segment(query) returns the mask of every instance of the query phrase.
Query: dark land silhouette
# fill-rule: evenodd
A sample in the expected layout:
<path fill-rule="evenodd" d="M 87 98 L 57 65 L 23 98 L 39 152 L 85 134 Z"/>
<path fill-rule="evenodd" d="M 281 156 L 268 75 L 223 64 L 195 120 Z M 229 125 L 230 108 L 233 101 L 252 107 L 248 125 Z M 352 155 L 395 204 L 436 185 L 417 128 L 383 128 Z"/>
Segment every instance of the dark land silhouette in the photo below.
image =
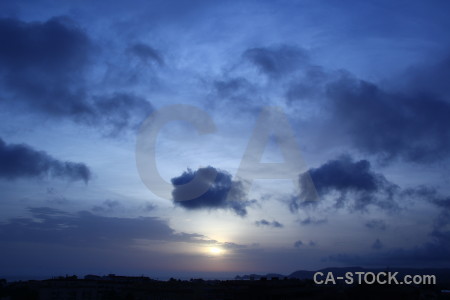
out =
<path fill-rule="evenodd" d="M 54 277 L 50 279 L 8 282 L 5 278 L 0 280 L 0 299 L 14 299 L 27 300 L 40 299 L 44 300 L 51 299 L 74 299 L 188 299 L 294 299 L 439 299 L 450 299 L 450 269 L 391 269 L 401 274 L 421 274 L 436 275 L 437 280 L 436 284 L 418 285 L 391 285 L 369 284 L 354 284 L 350 285 L 339 282 L 337 284 L 319 285 L 312 280 L 315 271 L 296 271 L 289 275 L 273 274 L 259 275 L 255 274 L 239 276 L 232 280 L 206 280 L 198 278 L 183 280 L 172 278 L 167 281 L 161 281 L 142 276 L 137 277 L 110 275 L 105 276 L 87 275 L 82 278 L 75 276 Z M 380 269 L 374 270 L 359 268 L 328 268 L 317 271 L 325 273 L 330 272 L 337 276 L 350 272 L 362 271 L 367 272 L 372 271 L 376 272 L 385 271 Z"/>

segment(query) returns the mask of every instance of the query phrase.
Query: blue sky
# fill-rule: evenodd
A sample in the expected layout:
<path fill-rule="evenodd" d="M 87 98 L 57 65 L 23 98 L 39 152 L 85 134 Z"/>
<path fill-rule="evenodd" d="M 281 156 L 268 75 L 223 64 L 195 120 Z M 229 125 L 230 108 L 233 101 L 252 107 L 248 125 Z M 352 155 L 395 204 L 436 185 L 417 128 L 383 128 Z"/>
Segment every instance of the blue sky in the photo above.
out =
<path fill-rule="evenodd" d="M 442 1 L 313 1 L 95 1 L 3 1 L 0 5 L 0 215 L 0 276 L 47 276 L 70 273 L 101 273 L 144 274 L 152 276 L 222 276 L 256 272 L 288 273 L 300 269 L 316 269 L 329 266 L 362 266 L 449 267 L 450 235 L 449 157 L 450 149 L 450 75 L 448 2 Z M 200 120 L 198 129 L 189 121 L 176 120 L 165 125 L 158 133 L 155 151 L 156 167 L 166 183 L 159 191 L 148 189 L 136 165 L 136 145 L 143 121 L 171 105 L 185 105 L 198 110 L 214 124 L 215 130 L 203 135 L 197 131 L 209 127 Z M 285 172 L 296 172 L 292 179 L 256 179 L 262 172 L 242 163 L 245 154 L 256 155 L 255 149 L 248 146 L 253 137 L 265 147 L 262 163 L 283 163 L 283 145 L 294 142 L 302 153 Z M 178 185 L 210 171 L 217 173 L 209 192 L 186 201 L 182 190 Z M 281 127 L 282 135 L 270 140 L 254 134 L 264 108 L 271 107 L 285 116 L 289 126 L 284 126 L 279 114 L 260 126 L 268 131 Z M 310 199 L 308 180 L 312 181 L 318 199 Z M 186 110 L 186 118 L 204 120 Z"/>

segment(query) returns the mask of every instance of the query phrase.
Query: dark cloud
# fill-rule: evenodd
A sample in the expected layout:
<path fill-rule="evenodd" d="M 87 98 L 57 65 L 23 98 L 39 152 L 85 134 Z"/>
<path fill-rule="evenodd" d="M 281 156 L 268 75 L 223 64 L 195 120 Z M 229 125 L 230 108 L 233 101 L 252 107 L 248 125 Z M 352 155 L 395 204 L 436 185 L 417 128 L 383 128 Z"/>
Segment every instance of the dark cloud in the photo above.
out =
<path fill-rule="evenodd" d="M 54 75 L 54 72 L 67 75 L 72 71 L 77 71 L 88 63 L 88 57 L 92 46 L 90 40 L 82 30 L 75 26 L 73 22 L 67 18 L 60 17 L 58 18 L 53 18 L 45 22 L 32 22 L 28 23 L 13 19 L 0 19 L 0 61 L 2 69 L 7 71 L 21 73 L 27 70 L 47 70 Z"/>
<path fill-rule="evenodd" d="M 245 249 L 249 246 L 246 245 L 238 244 L 230 242 L 223 242 L 225 243 L 220 243 L 220 246 L 226 249 L 238 250 L 239 249 Z"/>
<path fill-rule="evenodd" d="M 116 135 L 127 129 L 136 129 L 140 124 L 153 110 L 152 105 L 147 101 L 145 99 L 129 93 L 115 93 L 111 95 L 94 96 L 91 106 L 91 113 L 85 115 L 80 117 L 90 124 L 100 125 L 106 128 L 109 135 Z"/>
<path fill-rule="evenodd" d="M 300 73 L 293 79 L 288 83 L 285 93 L 285 97 L 288 103 L 288 104 L 292 104 L 296 101 L 310 101 L 313 99 L 317 100 L 323 97 L 326 84 L 331 78 L 330 74 L 321 66 L 309 65 L 305 65 Z"/>
<path fill-rule="evenodd" d="M 137 239 L 197 243 L 206 237 L 202 235 L 196 234 L 178 233 L 168 226 L 165 221 L 155 217 L 122 218 L 116 217 L 107 217 L 96 215 L 86 211 L 81 211 L 74 214 L 51 208 L 43 207 L 38 208 L 29 208 L 32 217 L 28 218 L 14 218 L 5 223 L 0 224 L 0 239 L 3 242 L 31 242 L 57 244 L 75 247 L 90 247 L 119 246 L 131 245 Z"/>
<path fill-rule="evenodd" d="M 299 240 L 295 242 L 294 245 L 295 248 L 301 248 L 307 246 L 311 247 L 315 247 L 316 245 L 316 243 L 315 242 L 311 240 L 307 243 L 302 242 L 304 241 Z"/>
<path fill-rule="evenodd" d="M 371 249 L 378 250 L 379 250 L 383 248 L 383 245 L 381 241 L 377 238 L 374 242 L 371 247 L 373 248 Z"/>
<path fill-rule="evenodd" d="M 201 168 L 196 171 L 193 171 L 189 169 L 180 176 L 171 179 L 174 189 L 172 192 L 173 200 L 175 204 L 189 210 L 210 209 L 230 209 L 240 216 L 245 216 L 247 213 L 246 207 L 253 203 L 251 201 L 247 200 L 244 192 L 243 185 L 244 183 L 240 181 L 232 181 L 231 175 L 224 171 L 219 170 L 210 166 L 205 168 Z M 213 171 L 218 172 L 214 181 L 215 182 L 200 182 L 197 184 L 202 185 L 206 184 L 210 187 L 208 191 L 199 197 L 189 200 L 179 200 L 185 198 L 180 194 L 184 191 L 176 186 L 186 184 L 192 181 L 194 177 L 198 174 L 200 178 L 206 178 L 205 174 Z"/>
<path fill-rule="evenodd" d="M 305 244 L 300 240 L 299 240 L 295 242 L 294 245 L 295 248 L 299 248 L 303 246 Z"/>
<path fill-rule="evenodd" d="M 386 230 L 387 226 L 385 222 L 383 220 L 379 220 L 376 219 L 372 220 L 371 220 L 366 223 L 365 226 L 370 229 L 379 230 L 383 231 Z"/>
<path fill-rule="evenodd" d="M 407 80 L 403 83 L 399 83 L 408 94 L 409 95 L 420 94 L 425 92 L 431 92 L 435 96 L 442 99 L 449 99 L 450 92 L 450 88 L 447 80 L 450 76 L 450 56 L 446 56 L 437 62 L 413 66 L 407 69 L 403 75 Z M 448 51 L 446 51 L 447 55 L 448 55 Z"/>
<path fill-rule="evenodd" d="M 130 47 L 130 51 L 134 54 L 138 56 L 141 60 L 147 63 L 155 63 L 161 66 L 164 65 L 164 61 L 161 55 L 157 50 L 150 46 L 144 43 L 137 43 Z"/>
<path fill-rule="evenodd" d="M 373 172 L 369 161 L 365 160 L 355 161 L 348 155 L 344 155 L 334 160 L 329 161 L 318 168 L 311 169 L 307 172 L 300 175 L 299 183 L 301 190 L 308 190 L 307 181 L 310 177 L 320 197 L 323 198 L 329 195 L 334 198 L 334 205 L 338 208 L 342 207 L 347 203 L 352 202 L 350 208 L 354 210 L 364 210 L 367 206 L 372 205 L 388 210 L 396 209 L 397 206 L 393 199 L 394 194 L 398 187 L 387 180 L 383 175 Z M 317 204 L 317 201 L 311 201 L 302 194 L 298 197 L 294 197 L 291 202 L 291 210 L 295 211 L 301 206 Z"/>
<path fill-rule="evenodd" d="M 255 221 L 255 225 L 258 226 L 264 226 L 276 228 L 280 228 L 284 227 L 283 224 L 282 224 L 275 220 L 271 222 L 264 219 L 262 219 L 258 221 Z"/>
<path fill-rule="evenodd" d="M 373 154 L 386 161 L 399 158 L 409 161 L 424 163 L 437 161 L 448 157 L 450 150 L 450 103 L 441 98 L 435 96 L 432 91 L 424 91 L 409 95 L 402 93 L 389 92 L 372 83 L 349 76 L 344 76 L 327 86 L 327 95 L 330 100 L 330 105 L 337 130 L 345 132 L 355 147 L 366 153 Z"/>
<path fill-rule="evenodd" d="M 0 177 L 6 179 L 12 180 L 20 178 L 41 178 L 47 176 L 54 178 L 58 178 L 72 181 L 81 180 L 87 183 L 91 177 L 91 173 L 88 167 L 84 163 L 64 162 L 56 159 L 44 152 L 35 150 L 29 146 L 22 144 L 6 144 L 0 137 Z"/>
<path fill-rule="evenodd" d="M 429 234 L 435 239 L 441 240 L 443 239 L 450 243 L 450 230 L 446 229 L 450 223 L 450 197 L 440 194 L 436 188 L 427 186 L 418 186 L 420 187 L 410 188 L 405 190 L 400 194 L 405 198 L 410 199 L 414 201 L 425 201 L 431 204 L 439 210 L 439 212 L 433 221 L 433 231 Z"/>
<path fill-rule="evenodd" d="M 322 133 L 340 137 L 336 143 L 344 143 L 366 154 L 373 155 L 385 163 L 399 159 L 410 162 L 425 163 L 435 162 L 449 157 L 450 149 L 450 96 L 446 79 L 450 73 L 450 56 L 439 61 L 412 67 L 399 78 L 390 78 L 390 82 L 399 82 L 394 86 L 383 85 L 361 79 L 345 70 L 333 70 L 313 64 L 305 50 L 294 46 L 284 45 L 276 47 L 259 47 L 246 50 L 243 54 L 244 58 L 257 68 L 260 72 L 283 82 L 276 86 L 272 84 L 269 90 L 283 93 L 286 100 L 293 108 L 305 109 L 305 101 L 309 101 L 308 106 L 317 105 L 319 119 L 314 119 L 312 125 L 318 128 L 325 128 Z M 214 85 L 219 98 L 233 99 L 233 105 L 240 107 L 251 106 L 255 104 L 250 100 L 266 92 L 267 84 L 251 81 L 251 77 L 244 77 L 238 71 L 234 77 L 230 77 L 228 72 L 224 79 L 215 81 Z M 245 65 L 238 64 L 238 68 L 245 73 Z"/>
<path fill-rule="evenodd" d="M 341 253 L 330 256 L 324 260 L 335 263 L 338 262 L 347 265 L 358 265 L 384 267 L 388 266 L 395 267 L 409 267 L 413 266 L 422 267 L 450 267 L 450 258 L 448 254 L 450 251 L 449 243 L 444 243 L 441 241 L 435 241 L 433 242 L 428 242 L 418 246 L 410 248 L 398 248 L 387 250 L 380 250 L 373 254 L 367 254 L 363 255 L 355 254 Z"/>
<path fill-rule="evenodd" d="M 302 225 L 318 225 L 327 223 L 327 219 L 325 218 L 321 219 L 317 219 L 309 217 L 306 218 L 302 220 L 298 220 L 298 222 Z"/>
<path fill-rule="evenodd" d="M 151 203 L 146 203 L 143 208 L 143 210 L 148 212 L 153 211 L 158 207 L 155 204 Z"/>
<path fill-rule="evenodd" d="M 0 19 L 0 69 L 1 81 L 4 88 L 8 93 L 4 97 L 26 105 L 33 109 L 53 116 L 76 115 L 90 112 L 89 108 L 84 101 L 85 92 L 82 88 L 83 74 L 88 66 L 93 49 L 92 43 L 85 33 L 66 18 L 53 18 L 45 22 L 24 22 L 12 19 Z"/>
<path fill-rule="evenodd" d="M 248 60 L 258 68 L 263 73 L 273 77 L 278 77 L 289 74 L 307 62 L 309 58 L 306 52 L 299 47 L 287 45 L 283 45 L 275 47 L 263 47 L 247 49 L 243 54 L 243 57 Z"/>
<path fill-rule="evenodd" d="M 417 188 L 407 189 L 401 192 L 401 196 L 409 199 L 425 201 L 434 205 L 441 210 L 433 221 L 432 217 L 429 222 L 432 226 L 431 230 L 428 234 L 429 240 L 410 248 L 401 247 L 392 249 L 385 249 L 381 242 L 377 244 L 377 241 L 373 244 L 374 248 L 378 248 L 377 254 L 365 255 L 364 256 L 344 253 L 330 256 L 330 260 L 352 265 L 358 264 L 360 265 L 389 266 L 421 266 L 425 267 L 430 266 L 446 267 L 450 266 L 450 258 L 448 254 L 450 251 L 450 230 L 447 229 L 450 222 L 450 210 L 447 197 L 439 195 L 436 189 L 422 186 Z M 371 224 L 374 226 L 368 228 L 374 228 L 384 230 L 385 223 L 376 221 L 366 224 Z"/>
<path fill-rule="evenodd" d="M 277 46 L 261 47 L 249 48 L 242 53 L 242 59 L 224 70 L 223 74 L 218 78 L 213 80 L 205 79 L 205 81 L 212 82 L 212 94 L 208 105 L 213 106 L 217 109 L 228 111 L 233 110 L 233 117 L 235 113 L 248 113 L 253 114 L 258 113 L 262 105 L 273 105 L 273 100 L 271 96 L 283 91 L 285 86 L 284 82 L 291 82 L 293 78 L 301 77 L 301 74 L 306 73 L 313 79 L 320 67 L 310 65 L 308 54 L 305 50 L 299 47 L 291 45 L 279 45 Z M 259 73 L 269 77 L 270 80 L 263 80 L 255 73 L 255 69 Z M 313 89 L 313 83 L 310 88 Z"/>
<path fill-rule="evenodd" d="M 450 92 L 446 79 L 450 73 L 450 56 L 409 67 L 401 77 L 389 78 L 389 82 L 395 82 L 393 86 L 383 85 L 361 79 L 346 70 L 332 70 L 322 66 L 314 65 L 302 49 L 298 49 L 297 53 L 302 59 L 289 59 L 290 55 L 284 55 L 285 49 L 256 48 L 248 51 L 244 56 L 251 60 L 262 72 L 274 76 L 288 74 L 283 95 L 288 103 L 303 110 L 305 101 L 316 104 L 321 111 L 316 122 L 327 128 L 325 133 L 341 137 L 340 140 L 365 153 L 373 155 L 386 163 L 396 159 L 401 159 L 408 162 L 429 163 L 448 158 L 450 151 Z"/>
<path fill-rule="evenodd" d="M 257 92 L 257 88 L 249 81 L 246 78 L 239 77 L 235 78 L 216 80 L 214 83 L 214 91 L 217 96 L 221 99 L 225 99 L 233 102 L 234 105 L 240 106 L 245 108 L 253 101 L 255 101 L 255 95 Z"/>
<path fill-rule="evenodd" d="M 440 210 L 438 214 L 433 221 L 433 229 L 429 234 L 432 239 L 436 243 L 441 247 L 445 247 L 450 250 L 450 231 L 449 227 L 450 223 L 450 197 L 446 196 L 442 196 L 435 188 L 427 187 L 422 186 L 418 188 L 408 190 L 410 196 L 412 194 L 421 199 L 427 201 L 432 204 Z"/>
<path fill-rule="evenodd" d="M 436 188 L 431 187 L 422 185 L 422 186 L 411 188 L 404 190 L 402 194 L 406 197 L 413 197 L 417 199 L 425 200 L 439 208 L 443 210 L 450 210 L 450 197 L 441 195 Z"/>
<path fill-rule="evenodd" d="M 345 253 L 329 256 L 330 261 L 343 263 L 348 265 L 399 266 L 418 266 L 427 267 L 431 266 L 446 267 L 450 267 L 450 258 L 448 254 L 450 251 L 450 230 L 447 229 L 450 222 L 450 211 L 445 200 L 446 198 L 439 195 L 435 189 L 426 187 L 418 187 L 420 188 L 410 189 L 403 191 L 401 196 L 412 197 L 433 203 L 441 210 L 435 219 L 429 219 L 433 229 L 428 233 L 429 240 L 410 248 L 406 248 L 402 247 L 384 250 L 385 248 L 381 242 L 377 243 L 378 238 L 373 245 L 374 249 L 378 248 L 377 254 L 368 254 L 363 256 L 359 255 Z M 384 223 L 373 222 L 375 229 L 379 226 L 384 226 Z"/>
<path fill-rule="evenodd" d="M 111 212 L 115 210 L 122 205 L 120 203 L 119 201 L 107 199 L 101 205 L 97 205 L 92 208 L 93 211 L 98 213 L 105 212 Z"/>
<path fill-rule="evenodd" d="M 131 93 L 121 92 L 103 95 L 93 95 L 89 92 L 88 77 L 88 71 L 94 62 L 93 57 L 98 48 L 85 32 L 68 18 L 59 17 L 51 19 L 45 22 L 32 22 L 28 23 L 13 19 L 0 19 L 0 86 L 2 87 L 1 102 L 11 108 L 18 109 L 25 109 L 33 113 L 53 118 L 67 118 L 78 123 L 94 126 L 104 127 L 108 134 L 114 135 L 126 128 L 132 128 L 151 112 L 152 107 L 147 101 Z M 141 55 L 146 52 L 141 48 Z"/>

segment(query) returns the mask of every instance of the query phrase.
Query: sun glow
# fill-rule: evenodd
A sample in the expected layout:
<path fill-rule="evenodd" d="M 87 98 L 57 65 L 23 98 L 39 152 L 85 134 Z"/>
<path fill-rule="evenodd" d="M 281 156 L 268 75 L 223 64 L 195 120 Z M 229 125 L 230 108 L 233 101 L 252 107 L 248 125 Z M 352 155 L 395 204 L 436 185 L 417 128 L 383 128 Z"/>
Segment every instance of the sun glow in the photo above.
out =
<path fill-rule="evenodd" d="M 223 249 L 216 247 L 210 247 L 209 249 L 209 253 L 215 255 L 219 255 L 223 253 Z"/>

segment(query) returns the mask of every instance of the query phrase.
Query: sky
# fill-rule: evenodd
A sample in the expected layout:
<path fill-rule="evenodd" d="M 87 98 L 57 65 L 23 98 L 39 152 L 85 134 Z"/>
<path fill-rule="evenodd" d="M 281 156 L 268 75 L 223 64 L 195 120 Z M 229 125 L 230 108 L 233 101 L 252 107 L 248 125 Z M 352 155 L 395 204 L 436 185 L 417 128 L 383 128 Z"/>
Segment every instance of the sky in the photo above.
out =
<path fill-rule="evenodd" d="M 144 275 L 160 278 L 197 276 L 219 278 L 240 274 L 273 272 L 287 274 L 300 269 L 313 270 L 328 267 L 362 266 L 375 268 L 396 267 L 450 267 L 450 84 L 450 36 L 449 1 L 60 1 L 41 0 L 0 2 L 0 219 L 0 277 L 54 276 L 64 274 L 105 274 Z"/>

